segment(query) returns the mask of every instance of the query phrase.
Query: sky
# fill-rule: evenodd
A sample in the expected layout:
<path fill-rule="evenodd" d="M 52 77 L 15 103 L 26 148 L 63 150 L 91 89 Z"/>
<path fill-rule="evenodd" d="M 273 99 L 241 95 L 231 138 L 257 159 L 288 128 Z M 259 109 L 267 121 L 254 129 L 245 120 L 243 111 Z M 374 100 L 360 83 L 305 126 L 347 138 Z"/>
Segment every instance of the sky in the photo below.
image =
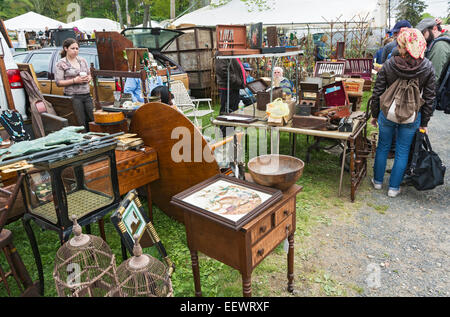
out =
<path fill-rule="evenodd" d="M 446 16 L 448 14 L 446 14 L 448 7 L 448 0 L 425 0 L 425 2 L 428 6 L 425 10 L 425 12 L 427 12 L 436 17 L 442 16 Z"/>

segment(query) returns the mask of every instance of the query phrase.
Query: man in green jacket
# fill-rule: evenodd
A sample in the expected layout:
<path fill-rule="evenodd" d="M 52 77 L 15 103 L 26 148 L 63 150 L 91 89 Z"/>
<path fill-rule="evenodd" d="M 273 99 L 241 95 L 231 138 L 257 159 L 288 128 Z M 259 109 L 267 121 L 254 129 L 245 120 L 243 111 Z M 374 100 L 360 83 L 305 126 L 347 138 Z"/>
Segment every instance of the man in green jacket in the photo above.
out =
<path fill-rule="evenodd" d="M 431 18 L 427 18 L 420 21 L 416 27 L 416 29 L 420 30 L 424 36 L 427 42 L 428 48 L 426 56 L 432 63 L 435 70 L 436 81 L 438 84 L 443 72 L 446 71 L 446 67 L 450 60 L 450 35 L 448 31 L 442 32 L 442 29 L 435 19 Z"/>

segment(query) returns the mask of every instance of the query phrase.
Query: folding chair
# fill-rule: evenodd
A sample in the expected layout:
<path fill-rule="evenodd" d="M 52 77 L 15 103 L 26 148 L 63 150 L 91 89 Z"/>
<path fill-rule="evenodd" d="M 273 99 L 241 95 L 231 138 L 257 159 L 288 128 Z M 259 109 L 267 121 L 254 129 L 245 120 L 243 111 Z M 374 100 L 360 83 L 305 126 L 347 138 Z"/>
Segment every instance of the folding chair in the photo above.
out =
<path fill-rule="evenodd" d="M 211 114 L 215 111 L 212 108 L 211 104 L 212 98 L 204 98 L 194 99 L 189 96 L 189 94 L 182 81 L 176 80 L 170 83 L 171 91 L 174 96 L 174 104 L 188 117 L 194 117 L 194 125 L 201 127 L 197 119 Z M 199 106 L 201 102 L 207 102 L 209 109 L 199 110 Z"/>

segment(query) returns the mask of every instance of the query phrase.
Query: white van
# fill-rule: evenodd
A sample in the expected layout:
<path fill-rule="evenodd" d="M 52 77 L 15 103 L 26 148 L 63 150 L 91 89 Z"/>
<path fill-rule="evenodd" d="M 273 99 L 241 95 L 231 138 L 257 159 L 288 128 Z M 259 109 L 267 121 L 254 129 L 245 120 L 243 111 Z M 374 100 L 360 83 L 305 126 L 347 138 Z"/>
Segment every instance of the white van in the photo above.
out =
<path fill-rule="evenodd" d="M 13 98 L 15 109 L 22 115 L 24 120 L 28 119 L 25 111 L 27 102 L 26 101 L 26 95 L 18 67 L 13 58 L 12 53 L 5 40 L 1 32 L 0 31 L 0 36 L 3 49 L 4 53 L 4 58 L 5 64 Z M 3 86 L 3 82 L 0 78 L 0 113 L 4 110 L 8 109 L 8 106 L 4 88 Z"/>

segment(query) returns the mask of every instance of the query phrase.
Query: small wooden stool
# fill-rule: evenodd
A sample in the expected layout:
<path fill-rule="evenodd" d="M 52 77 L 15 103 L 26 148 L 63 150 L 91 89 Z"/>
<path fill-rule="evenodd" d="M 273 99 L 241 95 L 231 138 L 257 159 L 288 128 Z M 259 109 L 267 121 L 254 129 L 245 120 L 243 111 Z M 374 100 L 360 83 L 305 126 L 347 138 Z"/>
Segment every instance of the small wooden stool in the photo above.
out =
<path fill-rule="evenodd" d="M 24 296 L 39 296 L 39 282 L 33 283 L 29 274 L 24 264 L 13 243 L 13 237 L 11 231 L 3 228 L 4 224 L 6 223 L 11 210 L 17 197 L 23 179 L 23 175 L 21 175 L 11 191 L 4 188 L 0 188 L 0 193 L 8 196 L 6 203 L 2 206 L 0 206 L 0 249 L 5 256 L 10 269 L 10 271 L 6 272 L 0 266 L 0 282 L 3 282 L 6 288 L 8 295 L 11 296 L 11 291 L 8 283 L 7 278 L 12 275 L 18 286 L 23 297 Z"/>
<path fill-rule="evenodd" d="M 6 229 L 2 229 L 0 233 L 0 248 L 5 256 L 11 271 L 5 272 L 0 265 L 0 282 L 4 283 L 6 290 L 9 296 L 11 296 L 11 291 L 8 283 L 7 278 L 12 275 L 18 286 L 23 297 L 24 296 L 39 296 L 39 282 L 33 283 L 29 274 L 24 264 L 13 243 L 13 238 L 12 232 Z"/>

